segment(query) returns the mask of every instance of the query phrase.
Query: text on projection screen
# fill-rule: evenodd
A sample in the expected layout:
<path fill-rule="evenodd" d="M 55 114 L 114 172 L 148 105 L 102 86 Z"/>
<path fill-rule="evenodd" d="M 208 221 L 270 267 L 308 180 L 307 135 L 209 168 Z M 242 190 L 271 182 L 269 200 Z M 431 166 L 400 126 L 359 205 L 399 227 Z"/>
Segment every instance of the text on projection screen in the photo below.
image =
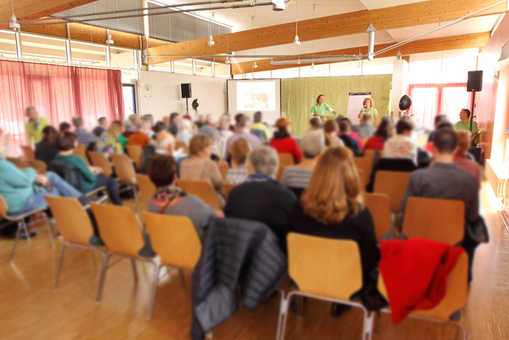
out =
<path fill-rule="evenodd" d="M 275 82 L 246 82 L 240 81 L 236 83 L 237 85 L 237 111 L 274 111 L 276 108 L 276 86 Z"/>

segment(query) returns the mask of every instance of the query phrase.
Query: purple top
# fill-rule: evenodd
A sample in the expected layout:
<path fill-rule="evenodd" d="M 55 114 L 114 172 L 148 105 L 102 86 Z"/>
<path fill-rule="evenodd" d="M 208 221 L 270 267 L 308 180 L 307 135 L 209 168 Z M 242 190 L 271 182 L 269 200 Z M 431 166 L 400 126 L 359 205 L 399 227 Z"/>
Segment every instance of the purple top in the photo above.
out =
<path fill-rule="evenodd" d="M 226 146 L 225 159 L 227 159 L 230 155 L 230 149 L 232 145 L 235 141 L 239 139 L 244 138 L 248 141 L 251 146 L 252 150 L 253 149 L 260 147 L 261 145 L 260 141 L 258 137 L 250 133 L 243 130 L 241 130 L 236 133 L 230 137 L 228 138 Z"/>

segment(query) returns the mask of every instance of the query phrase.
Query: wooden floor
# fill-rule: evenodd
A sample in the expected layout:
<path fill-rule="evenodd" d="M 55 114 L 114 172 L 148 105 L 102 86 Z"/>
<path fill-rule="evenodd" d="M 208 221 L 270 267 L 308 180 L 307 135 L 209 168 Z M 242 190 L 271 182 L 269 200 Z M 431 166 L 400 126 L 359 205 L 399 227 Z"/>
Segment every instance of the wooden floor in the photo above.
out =
<path fill-rule="evenodd" d="M 13 241 L 0 238 L 0 339 L 189 339 L 189 329 L 191 321 L 191 295 L 182 291 L 176 272 L 166 276 L 158 286 L 153 318 L 150 322 L 145 317 L 148 302 L 150 267 L 138 263 L 139 281 L 135 283 L 129 260 L 123 260 L 108 270 L 102 302 L 99 306 L 95 302 L 99 270 L 95 268 L 90 251 L 80 250 L 65 259 L 58 291 L 54 292 L 52 288 L 62 241 L 57 241 L 56 249 L 51 249 L 46 230 L 40 230 L 36 238 L 29 242 L 20 240 L 14 261 L 10 264 L 8 260 Z M 499 204 L 488 185 L 484 185 L 482 191 L 482 212 L 490 229 L 491 243 L 479 246 L 476 255 L 469 303 L 474 339 L 509 339 L 509 237 L 496 211 Z M 304 319 L 299 319 L 292 312 L 289 317 L 286 339 L 310 339 L 315 340 L 338 339 L 360 339 L 362 323 L 361 310 L 353 309 L 337 319 L 329 317 L 330 303 L 308 300 Z M 242 308 L 230 319 L 213 330 L 213 339 L 275 339 L 279 301 L 276 296 L 254 313 Z M 392 325 L 389 315 L 384 315 L 376 321 L 375 339 L 411 339 L 415 340 L 460 339 L 460 333 L 452 326 L 412 319 L 408 319 L 396 326 Z M 101 257 L 96 253 L 97 266 Z"/>

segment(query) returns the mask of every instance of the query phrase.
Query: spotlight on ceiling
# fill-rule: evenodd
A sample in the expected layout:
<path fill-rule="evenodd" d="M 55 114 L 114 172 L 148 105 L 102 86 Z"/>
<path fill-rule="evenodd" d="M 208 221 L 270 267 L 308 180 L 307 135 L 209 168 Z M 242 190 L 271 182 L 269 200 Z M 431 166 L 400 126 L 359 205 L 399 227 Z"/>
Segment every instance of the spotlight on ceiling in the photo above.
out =
<path fill-rule="evenodd" d="M 253 67 L 255 70 L 258 66 L 256 62 L 256 60 L 253 65 Z"/>
<path fill-rule="evenodd" d="M 209 37 L 209 41 L 208 39 L 207 44 L 209 47 L 214 46 L 215 42 L 214 43 L 213 37 L 211 34 Z"/>
<path fill-rule="evenodd" d="M 273 5 L 273 10 L 276 11 L 283 11 L 285 8 L 285 1 L 283 0 L 271 0 L 271 1 Z"/>
<path fill-rule="evenodd" d="M 11 17 L 10 23 L 9 24 L 9 28 L 13 30 L 19 30 L 20 28 L 20 26 L 15 15 L 13 14 Z"/>
<path fill-rule="evenodd" d="M 299 46 L 301 43 L 297 34 L 294 39 L 294 40 L 293 44 Z"/>
<path fill-rule="evenodd" d="M 107 37 L 106 44 L 111 45 L 115 44 L 114 43 L 113 39 L 109 31 L 109 29 L 107 29 Z"/>

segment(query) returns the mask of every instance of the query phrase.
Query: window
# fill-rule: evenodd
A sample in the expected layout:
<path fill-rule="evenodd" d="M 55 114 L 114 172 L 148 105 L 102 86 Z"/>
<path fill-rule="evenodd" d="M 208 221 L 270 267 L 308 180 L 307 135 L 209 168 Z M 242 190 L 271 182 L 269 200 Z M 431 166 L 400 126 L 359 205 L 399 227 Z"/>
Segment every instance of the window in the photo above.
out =
<path fill-rule="evenodd" d="M 132 114 L 136 114 L 136 103 L 135 88 L 135 84 L 123 84 L 122 87 L 123 91 L 124 111 L 125 116 L 128 116 Z"/>
<path fill-rule="evenodd" d="M 15 58 L 17 57 L 16 48 L 15 35 L 13 32 L 9 31 L 0 31 L 0 57 L 10 57 Z"/>
<path fill-rule="evenodd" d="M 298 78 L 299 76 L 299 68 L 297 67 L 293 68 L 283 69 L 273 70 L 272 73 L 272 78 Z"/>
<path fill-rule="evenodd" d="M 192 74 L 192 59 L 188 59 L 184 60 L 174 61 L 175 69 L 175 73 L 181 73 L 188 74 Z"/>
<path fill-rule="evenodd" d="M 53 62 L 59 62 L 63 63 L 67 62 L 66 55 L 65 41 L 61 39 L 57 39 L 45 37 L 38 35 L 34 35 L 21 33 L 22 54 L 24 59 L 39 60 Z"/>
<path fill-rule="evenodd" d="M 329 64 L 319 64 L 321 65 L 307 66 L 300 67 L 300 77 L 328 77 L 329 75 Z"/>
<path fill-rule="evenodd" d="M 466 92 L 466 83 L 460 83 L 458 84 L 418 84 L 410 85 L 409 92 L 409 96 L 412 97 L 412 106 L 409 111 L 409 114 L 415 114 L 417 118 L 416 122 L 421 123 L 430 128 L 433 128 L 434 121 L 434 117 L 440 114 L 445 114 L 451 122 L 455 122 L 459 120 L 459 114 L 462 108 L 471 108 L 472 96 L 470 92 Z"/>
<path fill-rule="evenodd" d="M 362 65 L 362 61 L 350 61 L 346 62 L 342 62 L 330 64 L 330 76 L 356 76 L 361 75 Z"/>
<path fill-rule="evenodd" d="M 227 65 L 223 63 L 215 62 L 214 69 L 215 74 L 213 75 L 216 77 L 222 77 L 227 78 L 229 77 Z"/>
<path fill-rule="evenodd" d="M 134 69 L 135 64 L 134 61 L 134 51 L 129 49 L 125 49 L 111 46 L 110 49 L 110 57 L 111 67 L 121 68 L 126 69 Z"/>
<path fill-rule="evenodd" d="M 83 65 L 106 66 L 106 59 L 105 46 L 92 44 L 88 43 L 80 43 L 71 41 L 71 53 L 72 63 Z"/>
<path fill-rule="evenodd" d="M 203 60 L 196 60 L 196 73 L 197 75 L 212 76 L 211 62 Z"/>

